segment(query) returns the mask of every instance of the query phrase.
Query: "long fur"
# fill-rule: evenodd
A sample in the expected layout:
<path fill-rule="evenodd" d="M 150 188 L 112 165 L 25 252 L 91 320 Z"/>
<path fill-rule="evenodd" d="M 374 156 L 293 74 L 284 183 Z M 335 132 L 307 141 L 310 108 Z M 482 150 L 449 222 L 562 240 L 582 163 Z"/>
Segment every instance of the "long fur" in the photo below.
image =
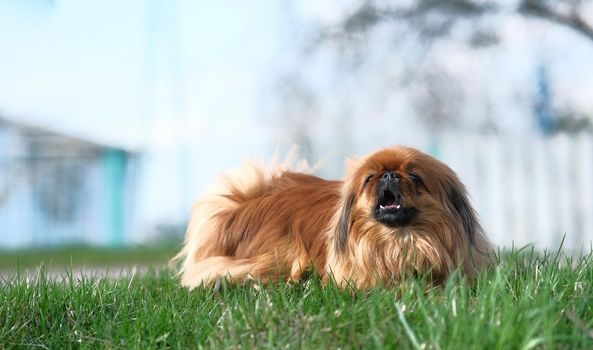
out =
<path fill-rule="evenodd" d="M 264 280 L 299 280 L 310 267 L 321 273 L 324 281 L 332 276 L 339 285 L 353 284 L 361 288 L 396 282 L 407 274 L 430 272 L 439 281 L 444 280 L 455 268 L 460 267 L 470 278 L 488 259 L 490 247 L 468 198 L 464 187 L 452 170 L 437 160 L 412 148 L 394 147 L 348 163 L 345 181 L 329 181 L 309 174 L 305 163 L 300 163 L 300 169 L 292 169 L 286 164 L 265 167 L 261 164 L 249 163 L 223 177 L 195 204 L 183 248 L 175 259 L 183 261 L 180 272 L 182 284 L 190 288 L 202 285 L 211 285 L 217 278 L 228 277 L 237 282 L 253 278 Z M 367 188 L 363 180 L 371 173 L 379 173 L 386 170 L 408 171 L 408 167 L 422 173 L 425 194 L 418 194 L 403 186 L 405 199 L 419 208 L 420 214 L 411 224 L 401 227 L 388 227 L 375 220 L 370 212 L 377 200 L 372 189 L 376 184 L 372 180 Z"/>

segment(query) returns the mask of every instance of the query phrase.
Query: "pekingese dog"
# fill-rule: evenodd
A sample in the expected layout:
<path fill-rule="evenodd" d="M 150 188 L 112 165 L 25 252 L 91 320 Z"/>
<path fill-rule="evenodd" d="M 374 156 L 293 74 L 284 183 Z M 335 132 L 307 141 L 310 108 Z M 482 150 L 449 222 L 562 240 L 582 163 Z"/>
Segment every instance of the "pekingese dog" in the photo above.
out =
<path fill-rule="evenodd" d="M 229 277 L 233 282 L 253 278 L 264 280 L 300 280 L 311 267 L 321 274 L 324 282 L 332 278 L 342 287 L 349 284 L 362 288 L 396 283 L 407 275 L 430 274 L 433 281 L 442 282 L 458 267 L 470 278 L 489 260 L 491 247 L 485 236 L 462 183 L 448 166 L 428 155 L 412 148 L 398 146 L 385 149 L 348 163 L 344 181 L 331 181 L 281 166 L 266 168 L 260 165 L 247 164 L 235 172 L 223 177 L 195 204 L 183 247 L 176 259 L 183 260 L 180 273 L 182 284 L 190 288 L 202 285 L 210 285 L 220 277 Z"/>

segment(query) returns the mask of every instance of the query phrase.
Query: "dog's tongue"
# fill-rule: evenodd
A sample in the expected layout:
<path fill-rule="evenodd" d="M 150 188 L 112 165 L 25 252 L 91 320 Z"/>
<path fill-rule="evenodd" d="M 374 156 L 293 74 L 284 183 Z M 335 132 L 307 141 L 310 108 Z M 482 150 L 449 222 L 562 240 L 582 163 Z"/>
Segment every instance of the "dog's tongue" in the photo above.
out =
<path fill-rule="evenodd" d="M 401 204 L 390 204 L 392 205 L 382 206 L 383 205 L 379 206 L 383 209 L 399 209 L 401 208 Z"/>

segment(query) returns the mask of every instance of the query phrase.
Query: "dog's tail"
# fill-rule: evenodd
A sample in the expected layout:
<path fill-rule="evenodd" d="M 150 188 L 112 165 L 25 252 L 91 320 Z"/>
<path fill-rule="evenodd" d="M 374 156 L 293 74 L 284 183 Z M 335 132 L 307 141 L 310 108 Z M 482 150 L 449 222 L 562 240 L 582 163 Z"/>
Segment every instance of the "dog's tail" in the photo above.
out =
<path fill-rule="evenodd" d="M 193 206 L 191 217 L 186 233 L 182 249 L 176 256 L 172 258 L 170 264 L 175 268 L 183 261 L 177 273 L 182 274 L 194 263 L 209 256 L 217 250 L 216 244 L 219 240 L 217 239 L 218 231 L 221 226 L 221 222 L 227 216 L 219 214 L 229 213 L 238 208 L 244 202 L 262 195 L 268 190 L 272 181 L 287 171 L 297 171 L 307 173 L 311 173 L 315 167 L 310 167 L 305 159 L 298 160 L 298 148 L 293 146 L 283 161 L 279 161 L 278 151 L 267 165 L 260 161 L 246 161 L 242 166 L 223 175 L 209 188 Z"/>

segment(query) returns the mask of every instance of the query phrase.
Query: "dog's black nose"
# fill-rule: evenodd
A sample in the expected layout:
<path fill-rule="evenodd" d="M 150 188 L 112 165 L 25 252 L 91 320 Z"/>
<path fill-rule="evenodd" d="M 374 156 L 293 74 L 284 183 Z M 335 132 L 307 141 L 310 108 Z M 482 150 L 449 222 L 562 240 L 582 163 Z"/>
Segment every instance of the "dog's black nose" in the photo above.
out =
<path fill-rule="evenodd" d="M 388 182 L 393 182 L 391 181 L 398 182 L 400 179 L 400 175 L 394 172 L 385 172 L 381 177 L 381 179 Z"/>

